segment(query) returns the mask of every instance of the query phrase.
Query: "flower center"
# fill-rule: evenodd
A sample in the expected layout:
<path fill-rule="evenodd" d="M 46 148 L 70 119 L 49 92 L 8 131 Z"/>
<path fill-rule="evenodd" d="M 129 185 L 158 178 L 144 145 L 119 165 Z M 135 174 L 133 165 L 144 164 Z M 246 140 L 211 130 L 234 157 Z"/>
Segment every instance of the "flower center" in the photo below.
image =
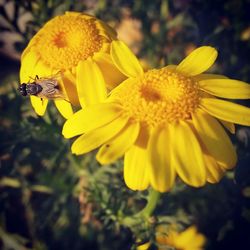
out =
<path fill-rule="evenodd" d="M 200 97 L 198 85 L 192 78 L 183 75 L 173 70 L 166 68 L 158 69 L 154 69 L 147 72 L 142 76 L 138 78 L 136 83 L 133 81 L 126 81 L 117 89 L 118 91 L 114 92 L 114 96 L 117 97 L 127 115 L 128 115 L 137 121 L 144 123 L 151 127 L 179 121 L 180 120 L 186 120 L 190 119 L 192 114 L 198 106 Z"/>
<path fill-rule="evenodd" d="M 102 48 L 103 42 L 105 42 L 105 37 L 100 35 L 94 18 L 87 17 L 83 15 L 75 15 L 67 14 L 65 15 L 56 17 L 49 22 L 39 31 L 35 37 L 34 41 L 35 45 L 34 47 L 35 51 L 39 55 L 41 60 L 47 65 L 51 68 L 55 69 L 64 70 L 70 69 L 76 66 L 80 60 L 84 60 L 91 56 Z"/>

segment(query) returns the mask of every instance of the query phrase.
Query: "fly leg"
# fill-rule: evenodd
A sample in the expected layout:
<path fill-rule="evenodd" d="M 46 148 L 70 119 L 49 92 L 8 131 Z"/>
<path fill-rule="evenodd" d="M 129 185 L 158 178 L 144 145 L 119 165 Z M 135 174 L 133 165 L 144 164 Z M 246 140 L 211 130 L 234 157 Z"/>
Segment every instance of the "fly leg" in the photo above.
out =
<path fill-rule="evenodd" d="M 66 99 L 62 99 L 65 101 L 71 104 L 72 103 L 68 100 Z"/>
<path fill-rule="evenodd" d="M 30 76 L 29 77 L 29 78 L 34 81 L 34 84 L 36 80 L 39 80 L 39 76 L 37 75 L 36 74 L 35 78 L 34 78 Z M 30 79 L 29 81 L 28 83 L 30 83 Z"/>

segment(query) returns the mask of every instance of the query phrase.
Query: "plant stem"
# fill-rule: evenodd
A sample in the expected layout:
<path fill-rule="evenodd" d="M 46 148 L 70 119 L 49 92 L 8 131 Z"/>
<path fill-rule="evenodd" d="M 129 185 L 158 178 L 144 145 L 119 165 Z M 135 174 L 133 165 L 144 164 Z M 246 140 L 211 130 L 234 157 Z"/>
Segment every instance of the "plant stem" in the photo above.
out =
<path fill-rule="evenodd" d="M 123 218 L 122 223 L 124 225 L 130 227 L 140 224 L 142 220 L 145 221 L 151 216 L 155 209 L 157 204 L 160 197 L 160 193 L 157 191 L 153 189 L 152 188 L 149 192 L 148 200 L 147 204 L 141 211 L 134 215 Z"/>
<path fill-rule="evenodd" d="M 136 215 L 139 215 L 143 217 L 145 217 L 147 218 L 151 216 L 155 209 L 157 205 L 158 201 L 160 197 L 160 193 L 157 191 L 153 189 L 152 188 L 149 192 L 148 200 L 147 205 Z"/>

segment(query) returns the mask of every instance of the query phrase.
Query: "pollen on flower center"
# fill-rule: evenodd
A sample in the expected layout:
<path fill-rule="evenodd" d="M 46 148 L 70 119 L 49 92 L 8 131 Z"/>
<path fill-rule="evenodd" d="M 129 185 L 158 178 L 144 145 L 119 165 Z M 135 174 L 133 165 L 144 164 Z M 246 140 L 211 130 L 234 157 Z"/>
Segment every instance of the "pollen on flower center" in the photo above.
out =
<path fill-rule="evenodd" d="M 59 47 L 57 48 L 62 48 L 67 46 L 68 44 L 65 33 L 64 32 L 60 32 L 56 35 L 55 36 L 52 44 L 55 46 Z"/>
<path fill-rule="evenodd" d="M 179 120 L 186 120 L 191 118 L 192 111 L 193 113 L 198 105 L 200 97 L 199 93 L 198 84 L 191 78 L 183 75 L 173 70 L 167 68 L 163 68 L 158 70 L 156 69 L 148 71 L 142 76 L 135 80 L 138 82 L 130 81 L 125 81 L 124 84 L 119 87 L 118 91 L 114 93 L 118 98 L 125 112 L 131 117 L 137 121 L 143 122 L 152 127 L 170 122 L 175 122 Z"/>
<path fill-rule="evenodd" d="M 90 56 L 93 56 L 94 53 L 100 51 L 101 48 L 106 38 L 100 35 L 97 27 L 94 18 L 87 17 L 87 18 L 83 15 L 63 15 L 55 18 L 49 22 L 36 34 L 34 43 L 35 43 L 34 49 L 37 54 L 39 54 L 41 60 L 47 65 L 52 68 L 57 69 L 69 69 L 76 66 L 80 60 L 86 59 Z"/>

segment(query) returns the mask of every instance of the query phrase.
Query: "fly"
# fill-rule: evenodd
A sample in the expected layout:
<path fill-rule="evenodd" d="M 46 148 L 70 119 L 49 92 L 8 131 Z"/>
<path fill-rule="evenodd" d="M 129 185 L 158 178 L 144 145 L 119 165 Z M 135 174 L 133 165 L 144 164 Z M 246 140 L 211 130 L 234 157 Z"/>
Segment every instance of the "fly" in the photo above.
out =
<path fill-rule="evenodd" d="M 29 96 L 31 95 L 39 97 L 42 99 L 64 99 L 65 101 L 65 97 L 63 93 L 60 89 L 58 78 L 59 73 L 57 75 L 49 77 L 42 77 L 40 78 L 36 75 L 35 79 L 31 79 L 33 80 L 33 82 L 23 83 L 19 86 L 18 90 L 22 96 Z"/>

